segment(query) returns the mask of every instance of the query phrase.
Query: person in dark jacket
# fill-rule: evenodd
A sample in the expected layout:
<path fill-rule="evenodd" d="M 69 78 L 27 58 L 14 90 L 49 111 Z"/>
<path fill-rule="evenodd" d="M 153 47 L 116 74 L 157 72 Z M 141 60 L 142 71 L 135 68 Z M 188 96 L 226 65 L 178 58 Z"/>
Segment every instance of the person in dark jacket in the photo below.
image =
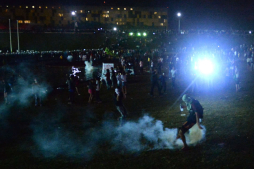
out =
<path fill-rule="evenodd" d="M 166 77 L 164 73 L 162 73 L 162 76 L 161 74 L 159 78 L 160 84 L 160 89 L 163 90 L 163 93 L 166 94 Z"/>
<path fill-rule="evenodd" d="M 154 70 L 151 76 L 151 81 L 152 85 L 151 88 L 150 95 L 153 96 L 153 92 L 155 86 L 156 87 L 158 88 L 158 92 L 160 96 L 161 94 L 160 87 L 158 81 L 158 79 L 157 70 Z"/>
<path fill-rule="evenodd" d="M 115 88 L 114 98 L 114 102 L 117 109 L 120 114 L 119 120 L 120 126 L 122 125 L 127 115 L 127 112 L 125 106 L 124 106 L 122 101 L 123 101 L 124 98 L 126 98 L 126 96 L 122 91 L 120 88 L 121 87 L 116 87 L 118 88 Z"/>
<path fill-rule="evenodd" d="M 72 104 L 74 100 L 75 85 L 74 76 L 75 75 L 70 75 L 72 76 L 68 77 L 66 82 L 68 86 L 69 96 L 69 100 L 68 104 Z"/>

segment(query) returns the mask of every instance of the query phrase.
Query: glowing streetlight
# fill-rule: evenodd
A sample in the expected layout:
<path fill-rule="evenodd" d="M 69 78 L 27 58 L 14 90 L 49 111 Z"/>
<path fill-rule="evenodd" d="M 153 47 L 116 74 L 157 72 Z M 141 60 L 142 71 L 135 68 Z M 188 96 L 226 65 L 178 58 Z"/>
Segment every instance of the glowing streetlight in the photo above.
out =
<path fill-rule="evenodd" d="M 138 31 L 137 36 L 141 36 L 141 32 L 140 34 Z"/>
<path fill-rule="evenodd" d="M 74 16 L 77 14 L 75 13 L 77 12 L 73 11 L 70 13 Z"/>
<path fill-rule="evenodd" d="M 115 31 L 117 31 L 117 28 L 115 27 L 112 29 Z"/>
<path fill-rule="evenodd" d="M 181 13 L 179 11 L 177 14 L 178 19 L 179 17 L 178 24 L 178 31 L 180 34 L 180 23 Z"/>
<path fill-rule="evenodd" d="M 145 32 L 144 31 L 143 36 L 147 36 L 147 33 Z"/>
<path fill-rule="evenodd" d="M 131 32 L 130 31 L 129 36 L 133 36 L 133 32 Z"/>

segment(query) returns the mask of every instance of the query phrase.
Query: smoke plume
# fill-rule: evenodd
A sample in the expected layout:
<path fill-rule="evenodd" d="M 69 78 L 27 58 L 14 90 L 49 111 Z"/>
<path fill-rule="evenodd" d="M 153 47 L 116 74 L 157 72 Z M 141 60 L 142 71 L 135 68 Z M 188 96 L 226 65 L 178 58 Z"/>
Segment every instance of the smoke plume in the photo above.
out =
<path fill-rule="evenodd" d="M 184 145 L 180 139 L 176 140 L 177 133 L 177 129 L 164 128 L 161 120 L 157 120 L 147 115 L 145 115 L 137 121 L 129 121 L 121 126 L 116 125 L 114 121 L 103 121 L 99 126 L 87 128 L 89 125 L 85 125 L 84 133 L 78 134 L 64 127 L 51 125 L 49 121 L 33 124 L 32 128 L 34 132 L 33 139 L 38 147 L 38 152 L 35 154 L 40 154 L 46 157 L 55 157 L 59 155 L 63 155 L 69 157 L 85 158 L 87 160 L 91 160 L 94 155 L 104 152 L 129 153 L 137 153 L 143 151 L 162 149 L 179 149 Z M 188 144 L 193 146 L 205 139 L 205 128 L 201 130 L 195 125 L 186 135 L 186 139 Z M 58 122 L 54 121 L 54 124 L 60 124 L 58 118 Z"/>

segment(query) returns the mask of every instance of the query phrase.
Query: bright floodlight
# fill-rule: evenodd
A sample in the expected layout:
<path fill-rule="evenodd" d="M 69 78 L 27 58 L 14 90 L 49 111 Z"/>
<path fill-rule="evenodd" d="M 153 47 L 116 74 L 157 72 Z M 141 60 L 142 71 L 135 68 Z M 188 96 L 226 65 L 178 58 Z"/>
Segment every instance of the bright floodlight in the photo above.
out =
<path fill-rule="evenodd" d="M 179 11 L 177 14 L 178 17 L 181 17 L 181 13 Z"/>
<path fill-rule="evenodd" d="M 141 36 L 141 33 L 137 33 L 137 36 Z"/>
<path fill-rule="evenodd" d="M 200 73 L 208 75 L 208 74 L 212 74 L 214 70 L 214 66 L 212 62 L 209 60 L 203 59 L 205 60 L 199 60 L 198 63 L 197 67 Z"/>
<path fill-rule="evenodd" d="M 72 15 L 76 15 L 75 11 L 72 11 L 71 13 Z"/>
<path fill-rule="evenodd" d="M 112 29 L 115 31 L 117 31 L 117 28 L 115 27 Z"/>
<path fill-rule="evenodd" d="M 133 36 L 133 32 L 130 32 L 129 35 L 132 36 Z"/>
<path fill-rule="evenodd" d="M 147 36 L 147 33 L 145 32 L 144 31 L 143 36 Z"/>

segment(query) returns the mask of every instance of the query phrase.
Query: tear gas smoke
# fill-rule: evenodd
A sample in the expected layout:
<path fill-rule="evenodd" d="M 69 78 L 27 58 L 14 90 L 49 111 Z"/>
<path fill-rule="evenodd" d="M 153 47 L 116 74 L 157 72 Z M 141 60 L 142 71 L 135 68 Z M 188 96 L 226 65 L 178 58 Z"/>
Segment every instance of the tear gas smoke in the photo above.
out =
<path fill-rule="evenodd" d="M 4 67 L 0 68 L 5 72 L 3 75 L 6 79 L 5 80 L 5 84 L 2 84 L 1 89 L 3 92 L 7 85 L 9 89 L 8 94 L 8 98 L 7 96 L 8 101 L 11 105 L 7 106 L 9 107 L 12 106 L 12 103 L 17 103 L 22 105 L 23 106 L 29 106 L 31 103 L 31 99 L 34 95 L 35 93 L 39 93 L 39 94 L 42 98 L 46 96 L 49 91 L 50 87 L 48 84 L 39 80 L 39 85 L 32 85 L 34 81 L 34 78 L 39 79 L 43 79 L 42 75 L 38 76 L 34 75 L 33 71 L 27 67 L 29 67 L 29 66 L 25 64 L 20 64 L 14 68 L 7 66 L 3 68 Z M 13 75 L 12 77 L 10 76 Z"/>
<path fill-rule="evenodd" d="M 32 128 L 34 132 L 33 139 L 39 148 L 35 154 L 40 154 L 46 157 L 55 157 L 59 155 L 63 155 L 68 157 L 83 158 L 86 160 L 92 159 L 95 154 L 99 154 L 103 151 L 105 151 L 105 145 L 107 148 L 107 152 L 124 153 L 136 153 L 144 151 L 159 149 L 176 149 L 180 148 L 184 145 L 180 139 L 176 140 L 178 130 L 176 128 L 172 129 L 166 128 L 164 129 L 162 121 L 153 118 L 147 115 L 145 115 L 136 122 L 130 121 L 121 126 L 115 126 L 115 123 L 111 121 L 105 121 L 98 127 L 92 127 L 84 129 L 84 133 L 78 135 L 73 132 L 62 127 L 56 126 L 44 122 L 40 124 L 32 125 Z M 195 145 L 205 139 L 205 127 L 201 130 L 195 125 L 186 135 L 186 140 L 189 145 Z"/>

